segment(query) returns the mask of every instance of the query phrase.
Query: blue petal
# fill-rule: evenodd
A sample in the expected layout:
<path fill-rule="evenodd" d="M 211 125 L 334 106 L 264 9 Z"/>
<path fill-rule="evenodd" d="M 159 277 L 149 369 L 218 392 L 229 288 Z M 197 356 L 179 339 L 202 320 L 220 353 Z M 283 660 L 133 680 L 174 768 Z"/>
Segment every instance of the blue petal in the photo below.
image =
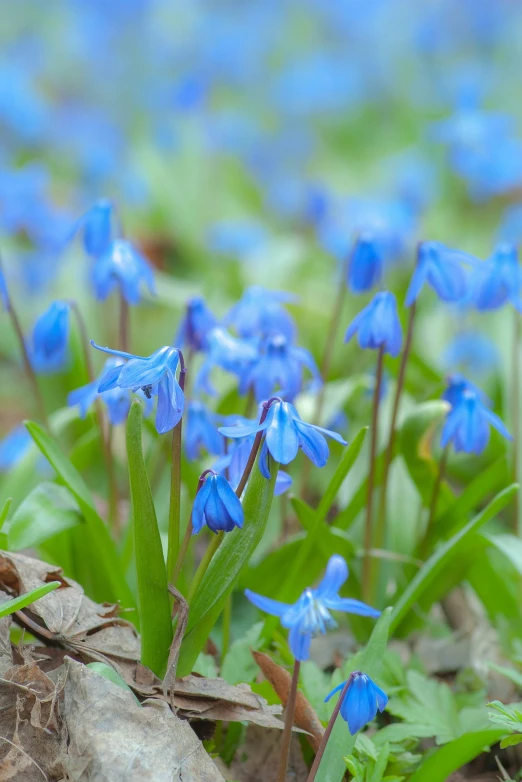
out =
<path fill-rule="evenodd" d="M 324 577 L 323 578 L 315 591 L 318 596 L 322 598 L 329 597 L 337 597 L 339 591 L 341 587 L 347 580 L 349 573 L 348 567 L 344 559 L 339 555 L 333 555 L 328 561 Z"/>
<path fill-rule="evenodd" d="M 295 624 L 291 629 L 289 635 L 289 642 L 290 648 L 295 659 L 299 661 L 305 661 L 309 659 L 310 655 L 310 648 L 312 636 L 312 632 L 302 632 L 299 624 Z"/>
<path fill-rule="evenodd" d="M 424 265 L 420 264 L 416 268 L 412 276 L 405 300 L 405 306 L 410 307 L 416 300 L 426 280 L 427 270 Z"/>
<path fill-rule="evenodd" d="M 299 446 L 299 440 L 296 427 L 287 403 L 274 402 L 266 419 L 269 423 L 266 434 L 266 441 L 268 449 L 275 460 L 282 464 L 287 464 L 291 462 L 297 454 Z"/>
<path fill-rule="evenodd" d="M 291 476 L 279 469 L 276 479 L 275 485 L 274 496 L 279 496 L 289 490 L 293 483 Z"/>
<path fill-rule="evenodd" d="M 363 674 L 355 677 L 350 686 L 342 704 L 341 711 L 342 715 L 347 722 L 351 735 L 354 735 L 370 721 L 372 720 L 376 712 L 376 697 L 374 693 L 373 697 L 375 702 L 375 710 L 372 714 L 371 704 L 368 698 L 368 687 L 365 681 L 366 678 Z"/>
<path fill-rule="evenodd" d="M 299 445 L 308 458 L 318 467 L 322 467 L 326 464 L 329 454 L 329 449 L 325 438 L 312 426 L 300 421 L 295 421 L 295 426 L 298 431 L 299 441 Z"/>
<path fill-rule="evenodd" d="M 210 481 L 207 479 L 196 495 L 192 510 L 192 516 L 193 534 L 198 534 L 205 525 L 205 506 L 211 491 Z"/>
<path fill-rule="evenodd" d="M 123 368 L 120 377 L 119 384 L 121 387 L 134 388 L 150 385 L 154 385 L 160 381 L 167 368 L 170 359 L 173 353 L 177 355 L 177 349 L 165 346 L 156 351 L 149 357 L 145 359 L 131 359 Z"/>
<path fill-rule="evenodd" d="M 103 393 L 114 389 L 118 387 L 118 383 L 123 364 L 112 368 L 107 371 L 102 377 L 99 382 L 97 391 L 100 393 Z"/>
<path fill-rule="evenodd" d="M 292 605 L 271 599 L 258 594 L 246 588 L 244 594 L 251 603 L 263 611 L 274 616 L 280 617 L 290 609 L 293 607 Z"/>
<path fill-rule="evenodd" d="M 205 507 L 205 517 L 207 525 L 212 531 L 216 533 L 220 531 L 230 531 L 234 526 L 230 518 L 227 507 L 219 495 L 217 488 L 217 476 L 212 476 L 205 481 L 210 485 L 210 492 Z"/>
<path fill-rule="evenodd" d="M 325 698 L 324 701 L 325 703 L 329 701 L 335 694 L 343 689 L 344 689 L 347 679 L 333 689 Z"/>
<path fill-rule="evenodd" d="M 380 611 L 369 606 L 362 602 L 355 599 L 330 596 L 323 598 L 323 601 L 326 606 L 331 609 L 362 616 L 377 618 L 381 615 Z"/>
<path fill-rule="evenodd" d="M 68 406 L 73 407 L 78 405 L 80 417 L 84 419 L 89 409 L 94 403 L 98 395 L 98 382 L 95 381 L 72 391 L 68 394 L 67 401 Z"/>
<path fill-rule="evenodd" d="M 259 469 L 261 473 L 266 480 L 270 480 L 271 477 L 269 468 L 268 457 L 268 450 L 265 442 L 263 442 L 259 458 Z"/>
<path fill-rule="evenodd" d="M 375 693 L 378 709 L 381 712 L 383 712 L 388 702 L 388 697 L 386 693 L 380 688 L 371 680 L 370 681 Z"/>
<path fill-rule="evenodd" d="M 170 370 L 166 369 L 163 378 L 159 384 L 158 389 L 158 404 L 156 418 L 156 428 L 159 434 L 166 433 L 176 426 L 182 417 L 184 402 L 183 394 L 175 378 Z"/>
<path fill-rule="evenodd" d="M 239 499 L 226 479 L 221 476 L 216 476 L 215 480 L 217 492 L 221 500 L 225 506 L 228 514 L 236 527 L 243 528 L 244 516 L 243 508 Z"/>
<path fill-rule="evenodd" d="M 502 421 L 496 414 L 486 408 L 484 410 L 484 414 L 487 419 L 492 426 L 499 431 L 502 436 L 509 440 L 513 440 L 513 436 L 511 435 Z"/>
<path fill-rule="evenodd" d="M 219 433 L 228 438 L 244 438 L 255 434 L 258 432 L 265 430 L 268 425 L 268 421 L 266 420 L 260 425 L 256 422 L 246 425 L 226 426 L 218 428 Z"/>

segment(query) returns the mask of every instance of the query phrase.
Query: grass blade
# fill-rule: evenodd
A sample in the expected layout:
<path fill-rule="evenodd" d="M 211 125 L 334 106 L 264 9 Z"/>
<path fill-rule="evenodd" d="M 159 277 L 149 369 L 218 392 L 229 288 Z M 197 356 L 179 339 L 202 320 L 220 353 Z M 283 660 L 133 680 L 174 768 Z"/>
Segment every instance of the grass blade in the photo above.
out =
<path fill-rule="evenodd" d="M 17 597 L 0 604 L 0 618 L 4 617 L 28 606 L 61 586 L 61 582 L 57 581 L 52 581 L 27 593 L 20 595 Z"/>
<path fill-rule="evenodd" d="M 502 729 L 492 729 L 482 731 L 467 733 L 438 749 L 424 760 L 410 779 L 410 782 L 444 782 L 456 771 L 475 758 L 488 748 L 498 742 L 505 736 L 507 731 Z"/>

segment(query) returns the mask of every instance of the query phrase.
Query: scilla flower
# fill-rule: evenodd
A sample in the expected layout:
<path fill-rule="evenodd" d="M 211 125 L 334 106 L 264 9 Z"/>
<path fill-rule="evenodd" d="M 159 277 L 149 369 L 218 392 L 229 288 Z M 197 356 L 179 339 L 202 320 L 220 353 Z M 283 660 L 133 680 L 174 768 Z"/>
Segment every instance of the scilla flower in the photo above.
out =
<path fill-rule="evenodd" d="M 388 697 L 384 691 L 375 684 L 369 676 L 357 670 L 349 678 L 349 684 L 340 707 L 340 713 L 343 719 L 347 722 L 350 734 L 354 735 L 377 716 L 377 711 L 382 712 L 387 705 Z M 325 699 L 326 703 L 338 692 L 343 690 L 348 682 L 344 681 L 333 690 Z"/>
<path fill-rule="evenodd" d="M 232 531 L 235 527 L 242 528 L 244 520 L 243 508 L 240 501 L 228 482 L 225 478 L 211 470 L 202 475 L 203 482 L 196 495 L 192 511 L 193 534 L 199 533 L 205 524 L 216 534 L 221 531 L 227 532 Z"/>
<path fill-rule="evenodd" d="M 453 444 L 455 451 L 478 454 L 484 451 L 489 442 L 490 436 L 490 427 L 493 426 L 504 437 L 509 440 L 513 439 L 500 418 L 488 408 L 473 389 L 468 387 L 458 397 L 447 416 L 441 433 L 441 447 L 446 447 L 449 443 Z"/>
<path fill-rule="evenodd" d="M 210 383 L 210 375 L 214 368 L 218 367 L 237 376 L 240 380 L 257 360 L 258 356 L 258 347 L 257 342 L 233 337 L 227 330 L 221 327 L 216 327 L 208 331 L 205 342 L 205 360 L 196 378 L 195 389 L 197 393 L 203 392 L 212 395 L 216 395 L 216 391 Z"/>
<path fill-rule="evenodd" d="M 329 559 L 324 577 L 316 589 L 307 588 L 295 604 L 287 604 L 257 594 L 247 589 L 244 594 L 252 603 L 265 612 L 280 618 L 282 626 L 290 630 L 289 639 L 290 648 L 296 660 L 303 661 L 309 659 L 311 638 L 319 634 L 325 634 L 327 630 L 338 626 L 329 611 L 333 610 L 376 618 L 380 615 L 379 611 L 355 599 L 340 597 L 338 592 L 349 576 L 348 568 L 344 559 L 336 554 Z"/>
<path fill-rule="evenodd" d="M 224 324 L 234 326 L 240 336 L 246 338 L 283 334 L 288 340 L 292 340 L 295 332 L 295 327 L 291 317 L 282 306 L 283 303 L 296 302 L 296 296 L 282 291 L 271 291 L 258 286 L 252 286 L 246 290 L 241 299 L 229 312 L 224 320 Z"/>
<path fill-rule="evenodd" d="M 360 348 L 380 349 L 394 357 L 399 354 L 402 343 L 402 330 L 398 316 L 395 295 L 389 292 L 378 292 L 370 303 L 356 316 L 348 328 L 345 337 L 347 343 L 357 332 Z"/>
<path fill-rule="evenodd" d="M 348 266 L 347 283 L 350 290 L 355 293 L 358 293 L 370 290 L 379 282 L 382 276 L 384 267 L 384 255 L 382 245 L 378 237 L 368 232 L 364 232 L 358 237 L 351 253 Z"/>
<path fill-rule="evenodd" d="M 20 462 L 29 450 L 32 442 L 32 439 L 25 426 L 19 425 L 10 431 L 0 442 L 0 472 L 6 472 Z"/>
<path fill-rule="evenodd" d="M 219 455 L 223 453 L 224 445 L 224 440 L 217 430 L 216 425 L 218 420 L 218 416 L 210 411 L 203 403 L 197 400 L 193 400 L 187 404 L 187 410 L 186 425 L 184 431 L 185 447 L 186 455 L 189 461 L 194 461 L 201 457 L 202 453 L 205 451 L 212 454 Z"/>
<path fill-rule="evenodd" d="M 114 205 L 109 199 L 100 199 L 83 215 L 76 222 L 74 228 L 74 233 L 81 231 L 83 234 L 83 242 L 86 253 L 92 257 L 97 258 L 106 250 L 110 243 L 112 238 L 113 230 L 112 221 L 113 223 Z"/>
<path fill-rule="evenodd" d="M 217 326 L 217 320 L 206 304 L 202 297 L 193 297 L 187 302 L 185 315 L 182 320 L 176 337 L 173 343 L 183 348 L 188 347 L 195 351 L 199 351 L 203 350 L 206 344 L 206 336 L 213 328 Z"/>
<path fill-rule="evenodd" d="M 491 405 L 490 401 L 481 389 L 476 385 L 459 373 L 453 373 L 446 378 L 447 386 L 441 397 L 453 407 L 460 402 L 465 392 L 470 391 L 474 393 L 486 404 Z"/>
<path fill-rule="evenodd" d="M 91 341 L 93 347 L 111 355 L 127 359 L 126 363 L 108 370 L 100 382 L 98 389 L 100 394 L 116 388 L 127 389 L 135 392 L 140 388 L 148 400 L 153 396 L 158 396 L 158 403 L 156 417 L 156 430 L 161 434 L 169 431 L 176 426 L 182 417 L 184 406 L 184 394 L 176 378 L 177 363 L 181 363 L 181 372 L 184 373 L 184 365 L 180 360 L 181 354 L 178 349 L 170 346 L 163 346 L 148 357 L 141 357 L 121 351 L 99 346 Z"/>
<path fill-rule="evenodd" d="M 91 279 L 96 297 L 103 301 L 117 288 L 125 300 L 132 305 L 138 304 L 141 298 L 141 290 L 144 285 L 152 295 L 155 291 L 153 274 L 148 262 L 128 240 L 116 239 L 110 243 L 103 253 L 95 260 L 91 269 Z"/>
<path fill-rule="evenodd" d="M 241 438 L 261 432 L 265 432 L 265 442 L 267 450 L 276 462 L 283 464 L 288 464 L 294 460 L 300 448 L 316 466 L 322 467 L 326 464 L 329 454 L 328 446 L 323 434 L 327 435 L 343 445 L 348 444 L 338 433 L 304 422 L 300 417 L 295 407 L 291 404 L 276 398 L 270 401 L 268 412 L 264 421 L 260 423 L 254 421 L 234 426 L 220 427 L 218 431 L 226 437 L 235 438 Z"/>
<path fill-rule="evenodd" d="M 471 283 L 473 301 L 478 310 L 485 311 L 497 309 L 509 302 L 519 310 L 522 310 L 522 302 L 520 297 L 522 282 L 522 272 L 520 267 L 517 249 L 514 244 L 502 243 L 497 246 L 492 256 L 485 262 L 476 266 L 473 271 Z"/>
<path fill-rule="evenodd" d="M 414 303 L 425 283 L 429 284 L 441 300 L 447 302 L 455 302 L 463 299 L 467 291 L 467 274 L 462 264 L 475 265 L 479 260 L 464 252 L 448 248 L 444 244 L 434 241 L 425 241 L 418 245 L 416 268 L 412 276 L 406 296 L 405 303 L 408 307 Z"/>
<path fill-rule="evenodd" d="M 36 322 L 28 343 L 28 349 L 34 369 L 38 372 L 46 373 L 58 372 L 65 368 L 69 359 L 70 306 L 67 302 L 55 301 L 49 308 Z"/>
<path fill-rule="evenodd" d="M 267 338 L 256 362 L 245 371 L 241 378 L 239 390 L 243 394 L 251 387 L 254 391 L 256 401 L 261 402 L 267 399 L 277 391 L 288 400 L 292 401 L 303 388 L 303 370 L 307 369 L 313 377 L 309 386 L 308 391 L 317 391 L 323 384 L 316 364 L 310 352 L 303 348 L 291 345 L 282 334 Z"/>

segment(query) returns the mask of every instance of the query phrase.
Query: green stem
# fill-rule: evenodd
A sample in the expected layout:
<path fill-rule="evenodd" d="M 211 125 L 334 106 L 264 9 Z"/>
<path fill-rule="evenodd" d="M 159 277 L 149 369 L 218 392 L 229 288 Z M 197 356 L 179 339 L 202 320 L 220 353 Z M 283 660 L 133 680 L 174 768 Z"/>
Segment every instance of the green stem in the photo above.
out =
<path fill-rule="evenodd" d="M 340 710 L 342 704 L 347 692 L 353 677 L 353 673 L 347 681 L 340 695 L 325 732 L 322 739 L 313 764 L 306 782 L 314 782 L 318 770 L 328 742 Z"/>
<path fill-rule="evenodd" d="M 514 321 L 512 355 L 512 387 L 511 391 L 512 401 L 513 457 L 512 468 L 513 482 L 518 482 L 519 460 L 519 452 L 518 441 L 519 437 L 520 415 L 519 411 L 520 401 L 520 315 L 516 309 L 513 310 Z M 514 522 L 513 526 L 515 534 L 522 534 L 520 514 L 520 500 L 517 492 L 514 501 Z"/>
<path fill-rule="evenodd" d="M 171 475 L 168 538 L 167 565 L 167 578 L 171 583 L 175 583 L 174 575 L 180 552 L 180 527 L 181 505 L 181 462 L 182 440 L 182 417 L 172 432 L 172 450 Z M 185 385 L 186 369 L 182 353 L 179 350 L 180 370 L 179 385 L 183 392 Z"/>
<path fill-rule="evenodd" d="M 375 384 L 372 408 L 371 437 L 369 463 L 368 485 L 364 534 L 364 552 L 362 582 L 362 589 L 363 599 L 368 603 L 371 598 L 371 581 L 372 567 L 371 552 L 373 536 L 372 532 L 373 510 L 373 500 L 375 477 L 375 468 L 378 434 L 378 422 L 383 370 L 383 348 L 380 347 L 378 354 Z"/>
<path fill-rule="evenodd" d="M 436 515 L 438 501 L 441 487 L 445 474 L 450 445 L 447 444 L 442 453 L 437 473 L 435 480 L 431 499 L 427 524 L 423 540 L 420 547 L 420 557 L 422 558 L 427 555 L 427 550 L 429 538 Z"/>
<path fill-rule="evenodd" d="M 277 782 L 285 782 L 289 756 L 296 701 L 297 697 L 297 689 L 300 667 L 300 661 L 295 660 L 294 665 L 292 679 L 285 712 L 285 721 L 281 743 L 281 748 L 277 778 Z"/>

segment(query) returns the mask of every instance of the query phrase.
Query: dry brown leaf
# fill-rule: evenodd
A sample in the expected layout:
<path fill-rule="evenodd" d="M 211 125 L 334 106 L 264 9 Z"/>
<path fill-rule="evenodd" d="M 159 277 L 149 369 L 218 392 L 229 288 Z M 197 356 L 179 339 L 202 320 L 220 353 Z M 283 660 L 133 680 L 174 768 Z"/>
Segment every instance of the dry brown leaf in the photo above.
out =
<path fill-rule="evenodd" d="M 65 663 L 67 678 L 64 690 L 63 719 L 68 733 L 68 755 L 64 765 L 71 782 L 172 782 L 225 782 L 188 723 L 175 716 L 164 701 L 146 701 L 142 707 L 138 705 L 131 694 L 82 665 L 68 658 Z"/>
<path fill-rule="evenodd" d="M 298 691 L 295 710 L 295 724 L 310 734 L 308 738 L 313 749 L 317 752 L 325 730 L 316 713 L 302 692 Z M 260 652 L 252 651 L 253 656 L 265 676 L 271 684 L 285 706 L 287 702 L 291 681 L 291 675 L 283 668 L 276 663 L 267 655 Z"/>

